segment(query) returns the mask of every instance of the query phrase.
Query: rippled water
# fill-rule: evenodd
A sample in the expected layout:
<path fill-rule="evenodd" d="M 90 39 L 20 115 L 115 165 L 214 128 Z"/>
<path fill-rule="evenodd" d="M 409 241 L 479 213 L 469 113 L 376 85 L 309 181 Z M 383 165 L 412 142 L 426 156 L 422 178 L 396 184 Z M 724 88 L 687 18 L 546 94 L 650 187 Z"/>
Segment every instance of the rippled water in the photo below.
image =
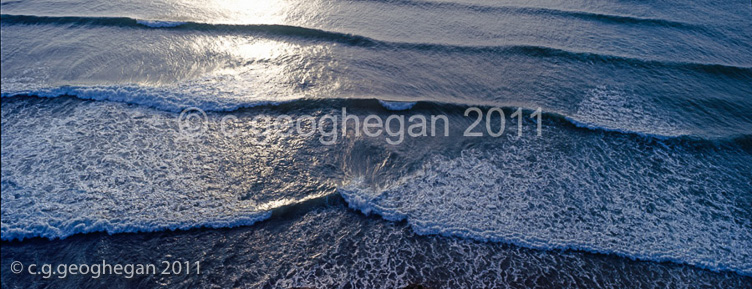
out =
<path fill-rule="evenodd" d="M 433 287 L 749 287 L 752 283 L 752 45 L 748 3 L 683 2 L 597 4 L 581 1 L 528 3 L 524 1 L 413 1 L 117 2 L 109 1 L 2 1 L 1 31 L 2 89 L 2 287 L 24 287 L 29 283 L 67 287 L 131 286 L 224 287 L 399 287 L 418 282 Z M 447 116 L 447 136 L 407 138 L 395 146 L 387 136 L 367 137 L 350 123 L 332 145 L 322 144 L 322 134 L 286 134 L 282 129 L 255 121 L 256 116 L 324 117 L 342 115 L 343 106 L 352 116 Z M 194 276 L 85 277 L 50 280 L 6 271 L 12 261 L 41 262 L 157 261 L 168 257 L 203 262 L 206 275 Z M 459 137 L 476 119 L 464 113 L 469 106 L 500 107 L 507 117 L 505 134 L 500 137 Z M 192 106 L 207 112 L 206 132 L 195 138 L 186 138 L 178 118 L 182 110 Z M 265 135 L 266 143 L 257 143 L 247 132 Z M 522 107 L 523 121 L 508 117 Z M 529 116 L 540 107 L 541 123 Z M 228 122 L 236 135 L 225 134 Z"/>

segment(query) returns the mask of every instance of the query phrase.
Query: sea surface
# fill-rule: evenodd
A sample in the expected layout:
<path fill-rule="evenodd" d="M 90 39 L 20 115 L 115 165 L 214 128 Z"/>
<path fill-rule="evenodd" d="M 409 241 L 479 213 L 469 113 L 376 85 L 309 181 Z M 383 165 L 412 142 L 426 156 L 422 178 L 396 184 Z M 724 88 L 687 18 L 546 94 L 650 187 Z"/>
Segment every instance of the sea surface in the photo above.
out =
<path fill-rule="evenodd" d="M 95 288 L 99 287 L 254 288 L 399 288 L 412 284 L 444 288 L 752 288 L 752 6 L 749 1 L 559 1 L 409 0 L 127 1 L 10 1 L 1 1 L 0 42 L 2 113 L 1 192 L 2 288 Z M 259 120 L 261 116 L 322 119 L 346 114 L 357 117 L 447 117 L 435 136 L 373 137 L 360 133 L 354 124 L 332 122 L 304 135 Z M 51 277 L 11 272 L 11 263 L 93 264 L 116 263 L 201 262 L 201 274 Z M 201 125 L 197 134 L 186 134 L 185 109 L 195 112 L 187 125 Z M 506 128 L 501 137 L 492 135 L 503 112 Z M 476 127 L 472 106 L 485 113 Z M 483 136 L 462 136 L 470 126 Z M 326 137 L 325 128 L 342 133 Z"/>

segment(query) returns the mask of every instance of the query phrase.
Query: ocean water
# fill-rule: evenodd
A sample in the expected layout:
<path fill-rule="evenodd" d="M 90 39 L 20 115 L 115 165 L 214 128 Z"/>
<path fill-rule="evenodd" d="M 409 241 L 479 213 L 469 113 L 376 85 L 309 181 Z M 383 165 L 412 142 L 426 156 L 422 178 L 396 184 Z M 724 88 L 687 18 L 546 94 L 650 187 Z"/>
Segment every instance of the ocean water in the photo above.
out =
<path fill-rule="evenodd" d="M 2 1 L 0 21 L 2 119 L 1 188 L 2 287 L 96 288 L 100 287 L 257 288 L 401 288 L 413 283 L 435 288 L 752 288 L 752 40 L 752 6 L 746 1 L 682 1 L 593 3 L 589 1 L 293 1 Z M 260 116 L 320 119 L 343 115 L 388 117 L 445 116 L 438 135 L 418 137 L 366 136 L 352 123 L 332 123 L 325 129 L 344 133 L 326 136 L 324 126 L 310 134 L 298 134 L 258 120 Z M 201 275 L 69 276 L 62 278 L 11 272 L 11 263 L 157 263 L 168 259 L 201 263 Z M 467 108 L 478 107 L 489 116 L 490 132 L 500 128 L 490 111 L 504 112 L 506 129 L 501 136 L 462 137 L 477 119 Z M 202 111 L 200 133 L 187 136 L 182 111 Z M 485 131 L 483 120 L 474 131 Z"/>

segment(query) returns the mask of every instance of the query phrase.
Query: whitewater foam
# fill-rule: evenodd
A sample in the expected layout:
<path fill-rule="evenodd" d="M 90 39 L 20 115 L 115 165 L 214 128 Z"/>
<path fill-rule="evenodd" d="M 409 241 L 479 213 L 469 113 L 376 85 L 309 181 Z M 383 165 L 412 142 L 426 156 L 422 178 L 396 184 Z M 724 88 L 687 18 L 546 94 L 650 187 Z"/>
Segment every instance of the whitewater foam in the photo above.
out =
<path fill-rule="evenodd" d="M 565 118 L 579 127 L 609 131 L 626 132 L 637 132 L 644 135 L 663 139 L 690 135 L 689 131 L 682 128 L 676 120 L 680 118 L 669 111 L 658 112 L 654 105 L 646 102 L 623 91 L 608 88 L 604 86 L 600 86 L 586 92 L 587 96 L 584 101 L 579 104 L 576 112 L 571 116 Z"/>
<path fill-rule="evenodd" d="M 187 22 L 172 21 L 154 20 L 137 20 L 137 23 L 148 27 L 155 28 L 166 28 L 175 27 L 186 24 Z"/>
<path fill-rule="evenodd" d="M 692 265 L 716 271 L 732 271 L 748 276 L 752 275 L 752 235 L 749 217 L 748 180 L 751 176 L 729 169 L 736 164 L 749 168 L 752 159 L 743 153 L 738 156 L 700 156 L 688 153 L 680 147 L 646 146 L 625 140 L 607 141 L 595 139 L 579 139 L 578 143 L 555 148 L 529 142 L 503 143 L 498 150 L 486 151 L 470 149 L 458 157 L 436 156 L 426 162 L 422 170 L 385 189 L 376 190 L 356 179 L 338 190 L 350 207 L 366 214 L 377 214 L 390 221 L 406 220 L 416 233 L 447 235 L 486 241 L 510 243 L 525 247 L 548 250 L 569 249 L 617 255 L 633 259 L 673 262 Z"/>
<path fill-rule="evenodd" d="M 302 140 L 272 141 L 273 145 L 258 147 L 245 138 L 227 139 L 221 135 L 207 134 L 196 140 L 181 134 L 174 114 L 112 102 L 84 102 L 79 100 L 55 98 L 3 101 L 2 182 L 2 240 L 19 240 L 36 237 L 55 239 L 82 233 L 101 232 L 113 233 L 170 230 L 203 227 L 219 228 L 249 225 L 268 218 L 275 209 L 316 197 L 312 192 L 326 192 L 327 188 L 318 181 L 317 172 L 302 175 L 283 164 L 302 149 L 293 147 Z M 210 122 L 211 131 L 219 131 L 218 122 Z M 286 166 L 290 171 L 268 169 Z M 271 133 L 271 138 L 283 138 L 281 134 Z M 307 160 L 305 165 L 310 168 L 313 161 Z M 36 105 L 27 106 L 30 100 Z"/>
<path fill-rule="evenodd" d="M 418 102 L 402 102 L 392 101 L 378 100 L 381 105 L 385 108 L 389 110 L 396 111 L 408 110 L 412 108 Z"/>

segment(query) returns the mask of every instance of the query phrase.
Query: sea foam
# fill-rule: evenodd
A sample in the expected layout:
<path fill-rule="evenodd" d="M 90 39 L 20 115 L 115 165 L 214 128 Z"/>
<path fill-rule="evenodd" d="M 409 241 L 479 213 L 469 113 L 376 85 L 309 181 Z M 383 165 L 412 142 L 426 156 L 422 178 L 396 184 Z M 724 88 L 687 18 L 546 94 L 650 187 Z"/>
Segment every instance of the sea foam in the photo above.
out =
<path fill-rule="evenodd" d="M 477 240 L 516 244 L 524 247 L 549 250 L 569 249 L 616 255 L 638 260 L 668 261 L 692 265 L 716 271 L 732 271 L 745 275 L 752 275 L 752 234 L 750 220 L 741 217 L 750 214 L 750 207 L 744 207 L 747 183 L 745 177 L 728 168 L 734 157 L 704 157 L 682 152 L 681 148 L 653 148 L 643 152 L 637 144 L 624 143 L 615 145 L 596 140 L 582 140 L 596 145 L 577 144 L 567 149 L 535 149 L 535 144 L 524 142 L 503 145 L 498 151 L 466 150 L 459 157 L 437 156 L 426 162 L 422 170 L 398 182 L 389 188 L 376 190 L 356 179 L 338 190 L 350 207 L 366 214 L 377 214 L 390 221 L 406 220 L 417 233 L 455 236 Z M 651 166 L 664 173 L 658 175 L 644 169 Z M 750 155 L 740 157 L 751 163 Z"/>
<path fill-rule="evenodd" d="M 137 20 L 137 23 L 148 27 L 157 28 L 166 28 L 175 27 L 186 24 L 186 22 L 172 21 L 149 20 Z"/>

